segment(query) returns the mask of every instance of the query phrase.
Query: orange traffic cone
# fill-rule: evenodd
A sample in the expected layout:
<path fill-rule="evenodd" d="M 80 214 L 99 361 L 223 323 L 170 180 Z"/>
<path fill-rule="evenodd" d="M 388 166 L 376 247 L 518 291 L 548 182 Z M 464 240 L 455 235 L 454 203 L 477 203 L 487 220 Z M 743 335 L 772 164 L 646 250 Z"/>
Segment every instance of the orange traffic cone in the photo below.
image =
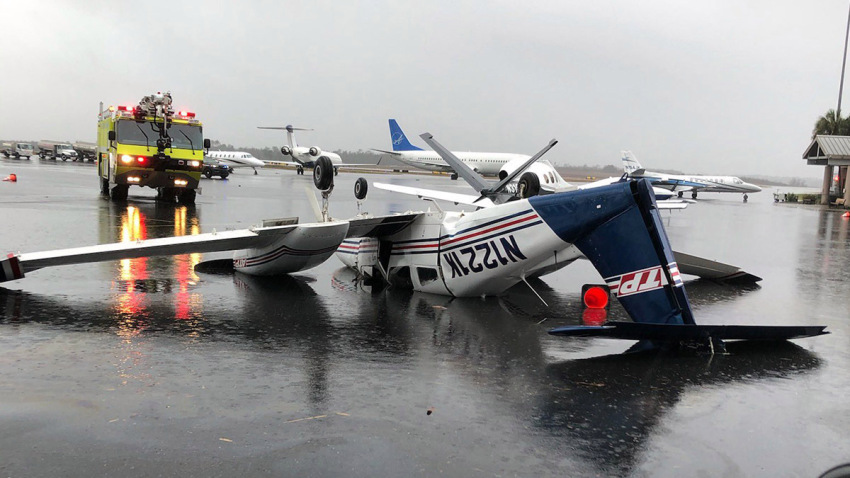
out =
<path fill-rule="evenodd" d="M 11 174 L 2 180 L 5 181 L 16 182 L 17 180 L 16 174 L 13 173 Z"/>

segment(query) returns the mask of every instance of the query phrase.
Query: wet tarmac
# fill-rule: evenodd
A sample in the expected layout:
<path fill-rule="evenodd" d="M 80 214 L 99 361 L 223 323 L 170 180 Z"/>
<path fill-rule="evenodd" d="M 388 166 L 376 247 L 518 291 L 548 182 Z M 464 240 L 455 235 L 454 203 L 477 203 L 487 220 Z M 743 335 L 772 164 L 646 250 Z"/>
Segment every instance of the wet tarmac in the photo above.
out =
<path fill-rule="evenodd" d="M 726 356 L 640 357 L 620 355 L 631 343 L 597 339 L 565 339 L 546 335 L 553 326 L 581 323 L 580 285 L 601 280 L 588 263 L 577 263 L 532 284 L 550 306 L 546 307 L 522 284 L 503 298 L 453 299 L 394 289 L 375 291 L 361 284 L 335 258 L 315 269 L 289 277 L 263 279 L 236 274 L 195 273 L 193 265 L 218 255 L 140 259 L 39 270 L 0 289 L 0 475 L 13 476 L 813 476 L 850 459 L 850 307 L 850 223 L 837 211 L 774 202 L 767 190 L 742 203 L 739 195 L 710 194 L 686 210 L 664 215 L 674 249 L 739 265 L 764 279 L 759 286 L 744 289 L 707 283 L 687 284 L 699 323 L 825 324 L 832 334 L 778 345 L 731 347 Z M 203 180 L 196 207 L 155 204 L 152 190 L 131 189 L 129 202 L 119 206 L 99 196 L 94 165 L 33 161 L 0 160 L 0 175 L 17 174 L 18 183 L 0 182 L 0 249 L 24 252 L 248 227 L 262 219 L 293 216 L 312 222 L 304 191 L 311 178 L 283 170 L 240 171 L 226 180 Z M 428 203 L 372 189 L 363 209 L 376 214 L 428 208 Z M 332 215 L 347 218 L 358 211 L 351 191 L 357 174 L 340 173 L 331 205 Z M 463 191 L 466 186 L 439 176 L 369 175 L 368 180 Z M 609 316 L 623 319 L 623 311 L 615 306 Z"/>

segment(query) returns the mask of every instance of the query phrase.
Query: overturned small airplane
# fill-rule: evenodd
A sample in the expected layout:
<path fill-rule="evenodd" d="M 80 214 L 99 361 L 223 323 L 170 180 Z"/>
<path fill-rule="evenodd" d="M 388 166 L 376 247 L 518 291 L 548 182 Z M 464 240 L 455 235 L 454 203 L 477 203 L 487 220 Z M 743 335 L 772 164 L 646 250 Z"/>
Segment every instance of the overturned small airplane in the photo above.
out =
<path fill-rule="evenodd" d="M 315 186 L 323 192 L 323 210 L 314 205 L 321 222 L 299 224 L 297 218 L 266 221 L 250 229 L 23 254 L 10 254 L 0 265 L 0 282 L 17 279 L 42 267 L 150 256 L 234 250 L 233 268 L 249 275 L 287 274 L 315 267 L 336 253 L 347 266 L 384 277 L 390 284 L 408 285 L 418 291 L 461 297 L 499 295 L 520 282 L 558 270 L 582 257 L 591 261 L 635 323 L 611 323 L 594 327 L 569 327 L 552 330 L 551 334 L 573 336 L 600 336 L 640 341 L 639 348 L 656 348 L 676 344 L 704 346 L 714 351 L 726 339 L 780 340 L 824 334 L 824 327 L 696 326 L 680 274 L 691 274 L 712 279 L 760 280 L 735 267 L 683 254 L 675 255 L 668 242 L 650 183 L 645 180 L 620 182 L 594 188 L 524 197 L 524 188 L 512 193 L 506 188 L 557 142 L 553 141 L 496 185 L 488 184 L 427 134 L 421 136 L 481 194 L 477 210 L 470 212 L 427 211 L 374 217 L 363 215 L 347 220 L 330 219 L 328 202 L 333 186 L 333 163 L 320 157 L 313 172 Z M 354 184 L 357 200 L 365 199 L 368 184 L 362 177 Z M 432 198 L 420 190 L 417 195 Z"/>

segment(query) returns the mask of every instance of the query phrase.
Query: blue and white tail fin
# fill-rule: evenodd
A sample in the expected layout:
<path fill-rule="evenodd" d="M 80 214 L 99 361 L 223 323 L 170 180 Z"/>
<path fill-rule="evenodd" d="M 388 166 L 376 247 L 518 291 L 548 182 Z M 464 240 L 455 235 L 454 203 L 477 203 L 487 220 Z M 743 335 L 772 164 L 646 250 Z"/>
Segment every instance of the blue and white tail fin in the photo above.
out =
<path fill-rule="evenodd" d="M 630 175 L 638 171 L 642 171 L 644 169 L 635 157 L 630 151 L 621 151 L 621 159 L 623 164 L 624 172 Z"/>
<path fill-rule="evenodd" d="M 421 151 L 422 149 L 411 144 L 395 119 L 389 119 L 389 126 L 393 151 Z"/>

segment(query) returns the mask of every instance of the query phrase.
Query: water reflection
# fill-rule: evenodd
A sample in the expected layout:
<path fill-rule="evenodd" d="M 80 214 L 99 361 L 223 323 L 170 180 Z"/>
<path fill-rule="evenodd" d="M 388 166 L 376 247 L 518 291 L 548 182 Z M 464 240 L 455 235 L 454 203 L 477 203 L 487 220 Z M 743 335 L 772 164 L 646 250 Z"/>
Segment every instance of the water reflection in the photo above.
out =
<path fill-rule="evenodd" d="M 146 294 L 155 293 L 173 294 L 174 318 L 178 320 L 198 319 L 201 315 L 203 303 L 202 296 L 192 291 L 198 280 L 193 268 L 201 259 L 201 254 L 186 254 L 177 256 L 125 259 L 118 262 L 113 288 L 117 293 L 113 307 L 124 325 L 119 334 L 132 336 L 145 327 L 149 315 L 146 309 L 149 304 Z M 109 202 L 108 207 L 102 208 L 99 220 L 101 242 L 130 242 L 156 238 L 200 234 L 200 221 L 197 209 L 193 206 L 138 202 L 125 205 Z"/>
<path fill-rule="evenodd" d="M 729 356 L 703 356 L 681 357 L 618 355 L 553 364 L 546 367 L 546 374 L 552 381 L 548 390 L 536 398 L 540 414 L 533 422 L 548 434 L 564 438 L 586 459 L 595 464 L 603 476 L 625 476 L 631 473 L 639 463 L 639 457 L 667 411 L 671 411 L 685 394 L 709 386 L 731 387 L 737 384 L 749 384 L 779 378 L 787 379 L 816 369 L 822 365 L 822 359 L 790 342 L 765 344 L 753 343 L 729 343 Z"/>

